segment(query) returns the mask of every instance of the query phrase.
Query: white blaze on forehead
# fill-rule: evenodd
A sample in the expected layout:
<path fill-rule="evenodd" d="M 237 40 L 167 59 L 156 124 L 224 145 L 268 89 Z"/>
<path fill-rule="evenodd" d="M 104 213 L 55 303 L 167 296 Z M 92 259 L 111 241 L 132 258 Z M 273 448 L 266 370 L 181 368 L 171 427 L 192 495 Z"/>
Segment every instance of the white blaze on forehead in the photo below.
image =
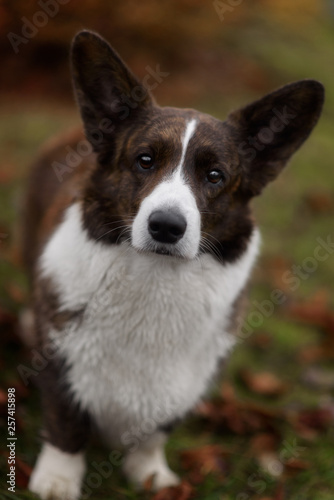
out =
<path fill-rule="evenodd" d="M 193 119 L 187 123 L 185 132 L 182 141 L 182 153 L 181 157 L 180 162 L 177 168 L 176 174 L 180 176 L 182 169 L 188 146 L 189 142 L 195 131 L 197 123 L 197 119 Z"/>
<path fill-rule="evenodd" d="M 199 249 L 201 220 L 195 197 L 189 185 L 182 175 L 182 171 L 190 139 L 193 135 L 196 128 L 197 121 L 192 118 L 186 125 L 182 141 L 182 151 L 180 161 L 172 175 L 167 176 L 161 183 L 156 186 L 153 190 L 142 202 L 137 215 L 134 220 L 132 227 L 132 243 L 134 247 L 140 250 L 155 250 L 159 247 L 167 247 L 172 248 L 179 255 L 189 258 L 194 258 L 197 254 Z M 175 244 L 162 244 L 154 241 L 149 233 L 148 226 L 150 215 L 156 211 L 169 211 L 172 210 L 178 211 L 186 219 L 187 227 L 184 236 Z"/>

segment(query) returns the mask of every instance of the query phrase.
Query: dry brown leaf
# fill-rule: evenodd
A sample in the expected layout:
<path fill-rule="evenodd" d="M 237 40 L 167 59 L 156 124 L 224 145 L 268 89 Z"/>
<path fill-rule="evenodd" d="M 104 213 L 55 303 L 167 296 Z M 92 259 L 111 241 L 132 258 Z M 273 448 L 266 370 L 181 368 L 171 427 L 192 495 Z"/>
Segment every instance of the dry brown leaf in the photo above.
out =
<path fill-rule="evenodd" d="M 225 401 L 235 401 L 236 399 L 235 389 L 233 385 L 228 382 L 224 381 L 221 386 L 221 395 Z"/>
<path fill-rule="evenodd" d="M 280 256 L 276 256 L 272 258 L 267 259 L 265 267 L 266 271 L 269 271 L 269 276 L 270 282 L 273 288 L 280 290 L 286 294 L 292 293 L 287 283 L 283 278 L 284 274 L 291 268 L 292 263 L 286 259 Z"/>
<path fill-rule="evenodd" d="M 332 425 L 333 421 L 333 416 L 329 408 L 318 408 L 310 410 L 305 410 L 298 415 L 298 421 L 302 426 L 319 431 L 324 431 L 328 429 Z"/>
<path fill-rule="evenodd" d="M 311 463 L 306 460 L 299 459 L 299 458 L 292 457 L 286 461 L 284 465 L 285 465 L 285 467 L 288 472 L 292 472 L 296 471 L 297 472 L 301 470 L 307 470 L 311 468 Z"/>
<path fill-rule="evenodd" d="M 193 497 L 194 489 L 188 482 L 184 481 L 180 485 L 173 487 L 165 488 L 161 490 L 154 495 L 151 500 L 188 500 Z"/>
<path fill-rule="evenodd" d="M 329 353 L 321 346 L 317 345 L 310 345 L 301 349 L 298 354 L 298 359 L 303 363 L 313 363 L 322 360 L 327 357 Z"/>
<path fill-rule="evenodd" d="M 334 211 L 334 199 L 333 194 L 326 191 L 318 191 L 309 193 L 305 197 L 305 202 L 308 208 L 315 214 L 328 214 Z"/>
<path fill-rule="evenodd" d="M 268 349 L 273 342 L 273 337 L 269 333 L 263 332 L 259 332 L 261 333 L 253 334 L 252 337 L 248 340 L 249 344 L 258 348 L 262 350 Z"/>
<path fill-rule="evenodd" d="M 271 452 L 277 450 L 279 442 L 278 436 L 272 433 L 259 433 L 251 438 L 250 443 L 250 448 L 252 453 L 256 455 L 260 454 L 264 452 Z"/>
<path fill-rule="evenodd" d="M 250 449 L 251 453 L 255 455 L 261 467 L 273 476 L 278 477 L 282 474 L 284 468 L 280 460 L 277 452 L 279 444 L 279 440 L 277 435 L 272 433 L 259 433 L 253 437 L 250 441 Z"/>
<path fill-rule="evenodd" d="M 24 290 L 19 286 L 15 283 L 13 282 L 8 284 L 7 289 L 8 294 L 12 300 L 16 303 L 23 304 L 26 300 L 26 296 Z"/>
<path fill-rule="evenodd" d="M 18 457 L 16 457 L 16 485 L 20 488 L 24 489 L 27 488 L 30 476 L 32 471 L 32 467 L 27 464 L 22 460 Z"/>
<path fill-rule="evenodd" d="M 0 406 L 3 405 L 7 405 L 7 393 L 2 389 L 0 389 Z"/>
<path fill-rule="evenodd" d="M 30 392 L 29 388 L 24 385 L 22 380 L 17 378 L 15 379 L 9 379 L 8 382 L 8 387 L 14 388 L 15 390 L 15 395 L 16 401 L 27 398 L 29 396 Z"/>
<path fill-rule="evenodd" d="M 0 415 L 3 415 L 7 417 L 7 402 L 8 404 L 7 394 L 4 390 L 0 389 Z"/>
<path fill-rule="evenodd" d="M 269 396 L 277 396 L 282 394 L 286 392 L 287 388 L 286 384 L 279 379 L 275 374 L 268 372 L 263 372 L 253 373 L 248 370 L 242 370 L 240 374 L 243 381 L 250 390 L 258 394 Z"/>
<path fill-rule="evenodd" d="M 147 491 L 152 491 L 153 482 L 154 478 L 154 474 L 152 474 L 145 480 L 144 485 L 144 490 Z"/>
<path fill-rule="evenodd" d="M 319 431 L 317 431 L 306 426 L 299 424 L 295 424 L 294 427 L 297 436 L 305 440 L 310 442 L 314 442 L 318 439 L 319 435 Z"/>
<path fill-rule="evenodd" d="M 241 435 L 256 431 L 272 430 L 276 425 L 278 419 L 282 419 L 284 416 L 283 412 L 276 409 L 267 408 L 265 405 L 250 401 L 239 401 L 238 399 L 226 401 L 219 399 L 220 400 L 202 402 L 196 409 L 196 413 L 210 424 L 216 432 L 225 432 L 228 430 Z"/>
<path fill-rule="evenodd" d="M 328 307 L 328 295 L 326 291 L 319 290 L 319 293 L 312 297 L 312 299 L 304 303 L 294 304 L 290 305 L 287 310 L 290 316 L 300 321 L 323 329 L 325 332 L 334 336 L 334 312 Z"/>
<path fill-rule="evenodd" d="M 297 435 L 302 438 L 311 441 L 315 441 L 321 433 L 325 432 L 333 424 L 334 418 L 334 414 L 330 405 L 328 407 L 318 408 L 310 410 L 304 409 L 296 414 L 292 414 L 286 415 L 290 424 L 294 429 Z"/>
<path fill-rule="evenodd" d="M 200 448 L 185 450 L 181 454 L 181 461 L 184 469 L 190 472 L 190 478 L 192 482 L 199 483 L 203 481 L 206 475 L 213 473 L 217 474 L 223 478 L 225 474 L 225 464 L 223 460 L 224 450 L 220 445 L 207 445 Z"/>
<path fill-rule="evenodd" d="M 274 500 L 285 500 L 286 498 L 285 493 L 284 489 L 285 491 L 284 485 L 281 483 L 279 483 L 276 490 L 274 498 Z"/>

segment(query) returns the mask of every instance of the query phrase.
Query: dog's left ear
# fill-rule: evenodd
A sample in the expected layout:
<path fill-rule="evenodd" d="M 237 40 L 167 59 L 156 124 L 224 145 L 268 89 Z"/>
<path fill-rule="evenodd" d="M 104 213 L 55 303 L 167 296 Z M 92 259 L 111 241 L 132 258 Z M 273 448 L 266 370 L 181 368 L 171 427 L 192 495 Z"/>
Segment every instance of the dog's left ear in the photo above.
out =
<path fill-rule="evenodd" d="M 129 118 L 133 119 L 137 115 L 144 109 L 153 104 L 153 100 L 149 92 L 134 75 L 105 39 L 95 33 L 86 30 L 77 34 L 72 43 L 71 62 L 75 94 L 79 105 L 87 136 L 96 151 L 101 150 L 104 143 L 110 141 L 116 130 L 120 130 L 127 123 Z"/>
<path fill-rule="evenodd" d="M 277 176 L 292 155 L 306 139 L 319 119 L 324 99 L 324 86 L 318 82 L 313 80 L 303 80 L 285 86 L 255 102 L 241 109 L 231 113 L 226 122 L 231 126 L 236 143 L 242 175 L 240 187 L 246 196 L 250 197 L 258 195 L 266 184 Z"/>

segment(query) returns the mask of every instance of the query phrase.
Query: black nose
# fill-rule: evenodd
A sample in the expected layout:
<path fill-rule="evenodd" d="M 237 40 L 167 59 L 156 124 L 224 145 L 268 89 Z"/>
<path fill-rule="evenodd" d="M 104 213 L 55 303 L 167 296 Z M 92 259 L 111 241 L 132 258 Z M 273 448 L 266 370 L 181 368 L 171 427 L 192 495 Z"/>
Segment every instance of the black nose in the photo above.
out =
<path fill-rule="evenodd" d="M 185 232 L 187 225 L 185 218 L 178 212 L 174 211 L 156 211 L 151 214 L 149 218 L 148 225 L 149 232 L 153 238 L 155 240 L 162 243 L 175 243 L 181 239 Z"/>

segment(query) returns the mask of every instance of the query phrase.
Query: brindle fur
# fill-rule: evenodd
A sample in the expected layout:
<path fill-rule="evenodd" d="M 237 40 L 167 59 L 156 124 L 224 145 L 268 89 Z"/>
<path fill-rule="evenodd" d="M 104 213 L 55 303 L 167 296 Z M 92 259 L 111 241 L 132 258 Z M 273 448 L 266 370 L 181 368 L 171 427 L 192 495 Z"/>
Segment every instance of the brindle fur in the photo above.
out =
<path fill-rule="evenodd" d="M 180 138 L 184 132 L 185 120 L 198 118 L 198 124 L 186 154 L 183 171 L 193 190 L 202 218 L 202 235 L 210 242 L 201 246 L 201 252 L 209 252 L 224 264 L 235 261 L 246 248 L 254 225 L 249 203 L 252 197 L 259 194 L 264 186 L 276 177 L 291 156 L 306 139 L 319 117 L 323 101 L 323 87 L 318 82 L 307 80 L 288 85 L 252 104 L 230 114 L 225 122 L 193 110 L 158 107 L 147 91 L 104 40 L 89 32 L 82 32 L 75 39 L 72 49 L 72 63 L 75 91 L 80 108 L 86 134 L 95 151 L 64 177 L 63 182 L 59 182 L 52 167 L 53 161 L 64 162 L 67 152 L 66 145 L 75 149 L 82 136 L 80 132 L 65 136 L 43 153 L 31 174 L 25 207 L 24 240 L 23 254 L 34 283 L 35 296 L 36 336 L 43 345 L 49 324 L 61 329 L 76 315 L 80 319 L 80 311 L 68 311 L 59 315 L 58 298 L 51 283 L 40 278 L 36 269 L 36 262 L 44 246 L 62 219 L 65 209 L 77 200 L 82 202 L 84 223 L 90 237 L 109 246 L 120 242 L 124 226 L 129 226 L 141 202 L 165 176 L 171 174 L 176 167 L 181 154 Z M 42 393 L 47 437 L 51 442 L 65 451 L 76 451 L 85 445 L 89 416 L 80 414 L 59 382 L 63 368 L 61 359 L 54 359 L 38 377 Z M 285 106 L 296 116 L 281 132 L 275 133 L 272 141 L 254 155 L 239 146 L 252 137 L 257 137 L 273 118 L 273 110 L 282 111 Z M 137 168 L 136 158 L 147 151 L 154 156 L 155 169 L 143 172 Z M 223 171 L 225 179 L 222 184 L 214 185 L 206 181 L 206 174 L 215 167 Z M 142 99 L 131 107 L 125 108 L 122 95 L 129 99 L 134 88 L 141 91 Z M 231 320 L 231 328 L 240 322 L 239 299 Z"/>

